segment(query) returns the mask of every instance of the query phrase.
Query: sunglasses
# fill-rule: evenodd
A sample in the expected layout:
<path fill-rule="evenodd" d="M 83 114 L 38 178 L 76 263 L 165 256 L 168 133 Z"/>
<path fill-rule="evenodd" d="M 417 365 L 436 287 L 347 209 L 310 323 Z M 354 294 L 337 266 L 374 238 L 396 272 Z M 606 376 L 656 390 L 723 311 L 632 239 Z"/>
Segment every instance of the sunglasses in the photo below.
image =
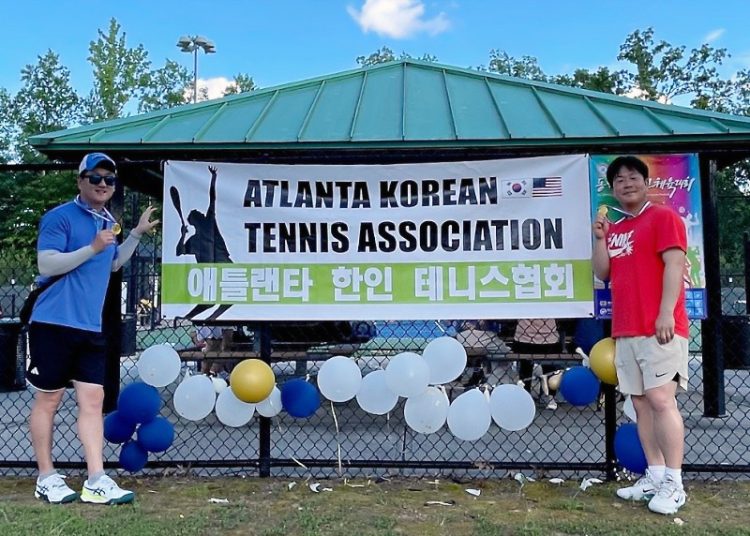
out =
<path fill-rule="evenodd" d="M 89 174 L 85 176 L 92 185 L 96 185 L 100 184 L 103 180 L 107 186 L 114 186 L 117 179 L 117 175 L 107 175 Z"/>

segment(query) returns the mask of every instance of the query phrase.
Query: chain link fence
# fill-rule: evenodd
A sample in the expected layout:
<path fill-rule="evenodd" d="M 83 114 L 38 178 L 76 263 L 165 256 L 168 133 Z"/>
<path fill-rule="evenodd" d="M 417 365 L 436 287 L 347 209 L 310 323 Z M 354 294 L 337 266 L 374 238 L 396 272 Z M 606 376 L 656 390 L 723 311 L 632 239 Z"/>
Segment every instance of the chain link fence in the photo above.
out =
<path fill-rule="evenodd" d="M 532 424 L 520 432 L 506 432 L 494 424 L 479 441 L 460 441 L 445 427 L 432 434 L 415 433 L 405 422 L 403 398 L 386 416 L 366 414 L 355 401 L 333 404 L 326 400 L 311 418 L 297 420 L 284 412 L 270 419 L 255 416 L 247 425 L 235 429 L 222 424 L 213 413 L 199 422 L 187 421 L 175 412 L 172 399 L 179 380 L 161 390 L 161 415 L 175 424 L 175 443 L 164 453 L 151 455 L 147 470 L 191 468 L 206 474 L 308 474 L 325 475 L 392 474 L 470 474 L 474 476 L 497 476 L 511 470 L 530 470 L 540 474 L 562 472 L 613 475 L 618 469 L 607 446 L 618 424 L 628 421 L 623 412 L 623 400 L 614 389 L 603 390 L 600 401 L 585 407 L 572 407 L 555 390 L 558 371 L 581 362 L 575 350 L 587 333 L 576 320 L 546 322 L 465 320 L 285 323 L 211 325 L 162 319 L 159 304 L 159 235 L 145 238 L 123 275 L 121 387 L 139 380 L 136 364 L 140 352 L 154 344 L 170 343 L 181 355 L 182 373 L 205 373 L 225 378 L 240 359 L 256 355 L 270 362 L 279 384 L 300 376 L 314 382 L 321 365 L 329 356 L 344 355 L 354 358 L 364 374 L 385 367 L 393 356 L 404 351 L 421 352 L 430 340 L 443 335 L 456 338 L 467 350 L 468 365 L 462 376 L 445 387 L 450 400 L 476 386 L 521 382 L 533 396 L 537 412 Z M 744 275 L 724 275 L 722 332 L 726 366 L 721 378 L 702 362 L 702 321 L 691 320 L 689 392 L 678 397 L 686 428 L 685 469 L 720 478 L 750 472 L 750 377 L 750 330 L 747 319 Z M 35 467 L 26 422 L 33 394 L 23 379 L 27 344 L 14 319 L 32 283 L 35 267 L 17 252 L 1 251 L 0 256 L 0 404 L 0 471 L 11 473 Z M 72 391 L 65 395 L 56 426 L 53 454 L 60 467 L 83 468 L 82 450 L 76 435 L 75 402 Z M 725 410 L 720 417 L 706 417 L 706 385 L 720 392 Z M 107 466 L 118 467 L 119 445 L 105 444 Z M 134 194 L 125 201 L 137 207 L 144 201 Z M 595 324 L 603 336 L 608 326 Z"/>

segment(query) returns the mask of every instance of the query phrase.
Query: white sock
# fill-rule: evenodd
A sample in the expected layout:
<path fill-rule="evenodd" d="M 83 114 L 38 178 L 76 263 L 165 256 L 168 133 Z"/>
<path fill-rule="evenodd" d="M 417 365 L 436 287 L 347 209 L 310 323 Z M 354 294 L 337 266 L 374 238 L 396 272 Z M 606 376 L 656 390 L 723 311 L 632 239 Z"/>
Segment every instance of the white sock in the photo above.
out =
<path fill-rule="evenodd" d="M 681 468 L 674 468 L 666 467 L 665 474 L 665 478 L 668 477 L 672 479 L 679 487 L 682 487 L 682 483 Z"/>
<path fill-rule="evenodd" d="M 664 480 L 666 467 L 665 465 L 649 465 L 648 470 L 656 484 L 660 483 Z"/>
<path fill-rule="evenodd" d="M 99 471 L 92 474 L 89 474 L 88 477 L 87 482 L 88 480 L 88 485 L 92 486 L 96 484 L 100 477 L 104 475 L 106 473 L 103 471 Z"/>
<path fill-rule="evenodd" d="M 39 482 L 43 480 L 52 475 L 57 474 L 57 471 L 53 469 L 52 471 L 44 473 L 39 473 L 37 480 Z"/>

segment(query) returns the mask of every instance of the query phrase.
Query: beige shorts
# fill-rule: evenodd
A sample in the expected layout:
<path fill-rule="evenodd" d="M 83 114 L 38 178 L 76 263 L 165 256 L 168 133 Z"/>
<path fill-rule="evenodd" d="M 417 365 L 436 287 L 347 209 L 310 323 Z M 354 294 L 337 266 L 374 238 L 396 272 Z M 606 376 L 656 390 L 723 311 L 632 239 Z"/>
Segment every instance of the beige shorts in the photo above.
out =
<path fill-rule="evenodd" d="M 688 339 L 677 335 L 668 344 L 659 344 L 654 336 L 648 337 L 621 337 L 616 339 L 616 350 L 615 361 L 617 372 L 619 388 L 622 394 L 643 395 L 646 390 L 662 386 L 673 380 L 678 375 L 678 386 L 686 391 L 688 383 Z"/>

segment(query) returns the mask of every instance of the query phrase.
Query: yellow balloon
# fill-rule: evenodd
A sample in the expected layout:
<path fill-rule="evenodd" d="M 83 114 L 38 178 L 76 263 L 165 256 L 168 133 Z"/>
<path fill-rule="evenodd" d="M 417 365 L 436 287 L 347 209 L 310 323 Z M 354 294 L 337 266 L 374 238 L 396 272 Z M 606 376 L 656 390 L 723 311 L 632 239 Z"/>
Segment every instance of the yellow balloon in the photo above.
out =
<path fill-rule="evenodd" d="M 258 403 L 266 399 L 271 393 L 275 384 L 275 376 L 272 370 L 268 364 L 258 359 L 248 359 L 242 361 L 233 368 L 230 377 L 230 387 L 232 391 L 239 400 L 248 403 Z"/>
<path fill-rule="evenodd" d="M 618 381 L 617 377 L 615 361 L 615 341 L 610 336 L 597 342 L 592 348 L 589 355 L 590 361 L 590 367 L 595 374 L 602 382 L 612 385 L 617 385 Z"/>

